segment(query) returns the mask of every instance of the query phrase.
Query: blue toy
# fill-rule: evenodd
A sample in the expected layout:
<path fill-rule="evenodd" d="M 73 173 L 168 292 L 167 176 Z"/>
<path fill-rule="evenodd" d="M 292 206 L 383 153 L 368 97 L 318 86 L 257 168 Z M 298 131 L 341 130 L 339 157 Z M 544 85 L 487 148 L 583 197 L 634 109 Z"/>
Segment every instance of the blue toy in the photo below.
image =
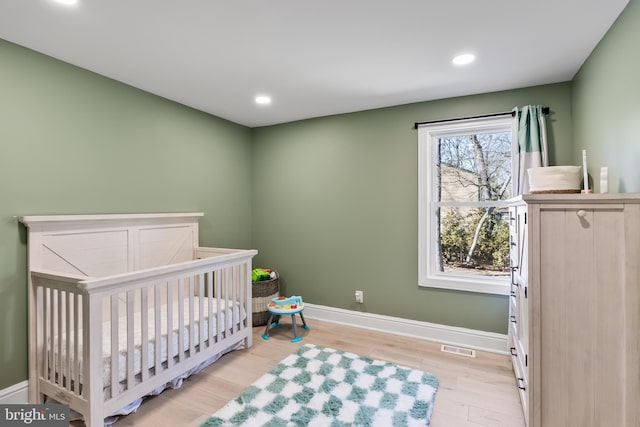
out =
<path fill-rule="evenodd" d="M 267 308 L 270 314 L 264 333 L 261 337 L 265 340 L 269 340 L 269 330 L 273 327 L 282 326 L 279 322 L 281 315 L 291 315 L 294 334 L 294 338 L 290 341 L 294 343 L 302 340 L 302 338 L 298 335 L 295 314 L 299 314 L 302 321 L 302 328 L 306 330 L 310 329 L 306 324 L 305 320 L 302 314 L 304 308 L 304 304 L 300 296 L 293 296 L 288 298 L 284 297 L 277 297 L 272 299 Z"/>

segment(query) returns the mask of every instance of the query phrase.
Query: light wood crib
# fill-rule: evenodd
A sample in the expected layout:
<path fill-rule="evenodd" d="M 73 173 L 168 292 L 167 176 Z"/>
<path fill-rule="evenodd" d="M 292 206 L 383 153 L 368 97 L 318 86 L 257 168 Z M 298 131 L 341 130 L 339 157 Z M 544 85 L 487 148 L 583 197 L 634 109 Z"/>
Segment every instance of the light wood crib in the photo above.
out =
<path fill-rule="evenodd" d="M 26 216 L 19 219 L 28 229 L 29 295 L 29 399 L 31 403 L 41 403 L 48 398 L 68 405 L 83 416 L 88 427 L 102 426 L 105 419 L 149 394 L 156 394 L 170 384 L 174 385 L 231 350 L 252 345 L 251 261 L 258 251 L 198 247 L 198 219 L 203 213 L 184 214 L 84 215 L 56 216 Z"/>

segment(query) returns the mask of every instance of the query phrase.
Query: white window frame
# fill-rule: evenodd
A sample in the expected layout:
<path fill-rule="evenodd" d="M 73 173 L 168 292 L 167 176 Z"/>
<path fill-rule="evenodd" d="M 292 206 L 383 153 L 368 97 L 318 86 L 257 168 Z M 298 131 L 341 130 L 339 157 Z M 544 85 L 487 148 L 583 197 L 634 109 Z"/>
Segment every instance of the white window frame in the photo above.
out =
<path fill-rule="evenodd" d="M 418 274 L 419 286 L 492 294 L 508 295 L 510 289 L 509 277 L 483 277 L 437 271 L 436 264 L 438 234 L 435 211 L 440 206 L 452 207 L 456 206 L 507 207 L 507 201 L 480 202 L 476 203 L 454 202 L 436 202 L 432 200 L 435 193 L 437 149 L 438 138 L 478 132 L 511 132 L 513 139 L 512 119 L 510 115 L 492 117 L 450 121 L 438 123 L 418 125 L 418 158 L 419 222 L 418 226 L 419 240 L 419 270 Z"/>

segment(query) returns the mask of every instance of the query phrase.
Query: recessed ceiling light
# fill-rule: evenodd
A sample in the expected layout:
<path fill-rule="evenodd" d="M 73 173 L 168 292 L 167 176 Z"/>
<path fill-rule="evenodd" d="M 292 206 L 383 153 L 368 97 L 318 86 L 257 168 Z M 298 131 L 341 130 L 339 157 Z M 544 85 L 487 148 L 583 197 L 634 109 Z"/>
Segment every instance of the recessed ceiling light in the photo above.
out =
<path fill-rule="evenodd" d="M 52 0 L 55 1 L 57 3 L 64 5 L 71 6 L 77 4 L 78 0 Z"/>
<path fill-rule="evenodd" d="M 255 102 L 260 105 L 267 105 L 271 103 L 271 97 L 270 97 L 266 95 L 259 95 L 255 97 Z"/>
<path fill-rule="evenodd" d="M 471 54 L 460 54 L 462 55 L 458 55 L 453 58 L 452 63 L 456 65 L 465 65 L 469 64 L 475 60 L 475 55 Z"/>

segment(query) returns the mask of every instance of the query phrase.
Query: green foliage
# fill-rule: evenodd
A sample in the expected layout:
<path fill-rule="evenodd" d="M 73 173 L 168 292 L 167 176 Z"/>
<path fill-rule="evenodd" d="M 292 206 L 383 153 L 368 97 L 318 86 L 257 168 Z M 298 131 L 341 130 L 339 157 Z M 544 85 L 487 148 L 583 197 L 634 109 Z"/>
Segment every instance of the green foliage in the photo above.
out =
<path fill-rule="evenodd" d="M 487 208 L 473 208 L 466 215 L 462 215 L 457 207 L 447 211 L 441 221 L 441 251 L 444 265 L 480 269 L 488 269 L 506 271 L 509 265 L 509 231 L 508 224 L 502 217 L 502 212 L 493 210 L 481 226 L 475 249 L 469 262 L 466 259 L 474 238 L 474 234 Z"/>
<path fill-rule="evenodd" d="M 442 220 L 441 233 L 441 251 L 444 265 L 459 263 L 464 262 L 470 244 L 468 227 L 465 223 L 464 219 L 457 208 L 455 208 L 448 211 Z"/>

